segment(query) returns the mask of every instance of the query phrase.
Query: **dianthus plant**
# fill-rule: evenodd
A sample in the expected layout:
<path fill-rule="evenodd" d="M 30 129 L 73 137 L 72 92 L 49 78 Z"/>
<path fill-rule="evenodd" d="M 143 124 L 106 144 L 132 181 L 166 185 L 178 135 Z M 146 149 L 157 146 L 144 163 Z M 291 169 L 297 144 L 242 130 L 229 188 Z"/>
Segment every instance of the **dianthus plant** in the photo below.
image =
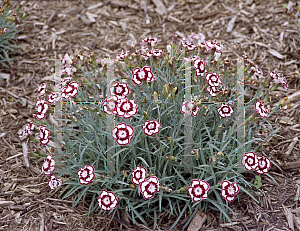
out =
<path fill-rule="evenodd" d="M 253 180 L 247 180 L 244 173 L 257 174 L 265 174 L 273 179 L 268 173 L 272 160 L 259 153 L 263 143 L 277 132 L 267 120 L 271 114 L 279 110 L 281 104 L 271 110 L 268 100 L 270 92 L 276 90 L 282 83 L 287 90 L 287 80 L 274 70 L 264 77 L 262 71 L 245 55 L 236 62 L 222 57 L 223 46 L 215 41 L 205 41 L 204 34 L 192 34 L 186 38 L 180 40 L 175 36 L 173 42 L 165 51 L 153 48 L 158 42 L 156 38 L 141 39 L 141 48 L 132 47 L 129 51 L 123 52 L 114 59 L 111 66 L 95 58 L 93 54 L 87 59 L 82 56 L 70 58 L 67 54 L 62 62 L 61 92 L 49 92 L 46 98 L 46 84 L 41 84 L 39 88 L 40 98 L 37 102 L 36 114 L 40 144 L 49 147 L 51 154 L 44 154 L 45 161 L 40 170 L 49 176 L 49 185 L 51 189 L 62 187 L 60 195 L 64 198 L 75 195 L 73 206 L 81 199 L 89 203 L 89 213 L 96 211 L 103 212 L 107 211 L 119 217 L 123 211 L 133 223 L 153 224 L 154 230 L 158 220 L 172 215 L 178 217 L 170 229 L 175 226 L 183 215 L 189 212 L 190 217 L 185 224 L 185 228 L 198 210 L 206 212 L 208 208 L 220 211 L 220 219 L 225 218 L 231 222 L 227 212 L 232 211 L 229 204 L 235 200 L 239 200 L 239 194 L 245 193 L 257 201 L 251 193 L 253 186 Z M 237 156 L 237 141 L 238 117 L 244 113 L 238 110 L 238 103 L 241 96 L 238 87 L 238 83 L 245 87 L 245 100 L 242 105 L 247 112 L 242 123 L 245 132 L 242 156 Z M 45 120 L 47 114 L 59 100 L 63 103 L 62 118 L 63 124 L 61 138 L 57 138 L 54 124 Z M 20 133 L 20 138 L 31 136 L 35 127 L 31 122 Z M 258 78 L 264 79 L 255 93 L 249 88 L 248 82 Z M 264 140 L 256 134 L 261 129 L 266 129 L 271 132 Z M 34 156 L 39 156 L 40 152 L 36 150 Z M 62 177 L 56 179 L 54 173 Z M 191 171 L 185 171 L 188 166 Z"/>

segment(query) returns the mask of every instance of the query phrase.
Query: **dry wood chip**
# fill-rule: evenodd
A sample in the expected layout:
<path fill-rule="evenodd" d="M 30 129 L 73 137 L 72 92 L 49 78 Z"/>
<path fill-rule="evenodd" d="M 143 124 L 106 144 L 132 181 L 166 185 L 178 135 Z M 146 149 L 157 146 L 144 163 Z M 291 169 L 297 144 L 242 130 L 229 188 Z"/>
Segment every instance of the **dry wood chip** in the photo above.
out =
<path fill-rule="evenodd" d="M 1 201 L 0 199 L 0 207 L 9 206 L 13 204 L 15 204 L 15 202 L 11 201 Z"/>
<path fill-rule="evenodd" d="M 229 22 L 227 27 L 226 32 L 230 33 L 233 29 L 235 22 L 237 18 L 237 16 L 234 16 Z"/>
<path fill-rule="evenodd" d="M 98 15 L 87 12 L 86 11 L 86 15 L 88 18 L 92 23 L 96 22 L 96 19 L 94 19 L 98 17 Z"/>
<path fill-rule="evenodd" d="M 200 14 L 207 10 L 215 1 L 216 0 L 213 0 L 203 8 L 199 13 Z"/>
<path fill-rule="evenodd" d="M 153 0 L 151 1 L 155 4 L 156 8 L 156 12 L 161 15 L 165 14 L 166 16 L 167 14 L 167 10 L 161 0 Z"/>
<path fill-rule="evenodd" d="M 293 143 L 292 141 L 289 146 L 287 151 L 285 153 L 287 156 L 288 157 L 293 149 L 295 145 L 298 141 L 298 137 L 294 137 L 293 139 Z"/>
<path fill-rule="evenodd" d="M 196 20 L 202 19 L 206 19 L 206 18 L 214 16 L 220 13 L 216 11 L 215 12 L 211 12 L 206 14 L 200 15 L 201 14 L 196 14 L 192 15 L 192 18 Z"/>
<path fill-rule="evenodd" d="M 171 21 L 174 21 L 180 23 L 184 23 L 182 21 L 170 15 L 169 14 L 168 19 Z M 172 20 L 170 20 L 170 19 L 171 19 Z"/>
<path fill-rule="evenodd" d="M 2 73 L 0 73 L 0 77 L 2 77 L 4 79 L 10 79 L 10 74 Z"/>
<path fill-rule="evenodd" d="M 184 34 L 178 31 L 177 31 L 174 33 L 183 38 L 185 37 Z"/>
<path fill-rule="evenodd" d="M 269 46 L 263 43 L 254 41 L 252 43 L 256 44 L 260 46 L 262 46 L 268 48 L 269 48 Z"/>
<path fill-rule="evenodd" d="M 112 0 L 109 2 L 113 5 L 119 6 L 121 7 L 125 7 L 129 4 L 127 2 L 118 0 Z"/>
<path fill-rule="evenodd" d="M 197 231 L 201 229 L 203 224 L 206 220 L 207 218 L 206 214 L 199 211 L 198 211 L 193 218 L 187 230 L 190 231 Z"/>
<path fill-rule="evenodd" d="M 280 59 L 284 59 L 286 57 L 282 55 L 277 51 L 272 49 L 271 48 L 268 52 L 274 56 Z"/>
<path fill-rule="evenodd" d="M 291 208 L 287 208 L 282 204 L 286 218 L 287 218 L 289 229 L 290 227 L 293 231 L 294 229 L 294 217 L 291 211 Z"/>
<path fill-rule="evenodd" d="M 144 10 L 144 13 L 146 16 L 147 12 L 147 0 L 141 0 L 140 3 L 140 9 Z"/>
<path fill-rule="evenodd" d="M 98 3 L 98 4 L 88 7 L 87 10 L 91 10 L 99 7 L 103 5 L 103 3 Z"/>

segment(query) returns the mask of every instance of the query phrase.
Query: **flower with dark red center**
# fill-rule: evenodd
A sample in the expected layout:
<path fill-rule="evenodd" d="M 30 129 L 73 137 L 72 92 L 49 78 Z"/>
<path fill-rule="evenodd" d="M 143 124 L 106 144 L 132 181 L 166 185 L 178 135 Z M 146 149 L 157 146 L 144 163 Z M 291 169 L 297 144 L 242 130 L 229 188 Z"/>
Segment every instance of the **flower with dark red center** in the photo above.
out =
<path fill-rule="evenodd" d="M 258 164 L 256 168 L 255 167 L 255 171 L 258 175 L 259 174 L 267 173 L 269 168 L 271 168 L 271 164 L 270 160 L 266 157 L 260 156 L 262 155 L 257 155 Z"/>
<path fill-rule="evenodd" d="M 27 138 L 27 134 L 28 135 L 24 129 L 22 129 L 18 131 L 19 139 L 23 140 L 23 139 Z"/>
<path fill-rule="evenodd" d="M 57 92 L 53 92 L 49 94 L 48 97 L 48 103 L 52 104 L 56 101 L 60 100 L 60 96 Z"/>
<path fill-rule="evenodd" d="M 78 89 L 79 83 L 74 81 L 70 83 L 69 82 L 68 86 L 63 87 L 61 91 L 61 96 L 66 99 L 69 99 L 70 97 L 74 97 L 76 96 L 78 92 Z"/>
<path fill-rule="evenodd" d="M 114 95 L 107 97 L 103 103 L 102 102 L 103 106 L 103 112 L 110 116 L 114 114 L 118 114 L 117 113 L 116 109 L 117 111 L 118 99 L 119 99 L 117 95 Z"/>
<path fill-rule="evenodd" d="M 62 74 L 65 74 L 69 76 L 73 75 L 77 70 L 70 64 L 66 64 L 65 66 L 62 66 Z"/>
<path fill-rule="evenodd" d="M 264 102 L 262 101 L 256 101 L 255 104 L 255 109 L 258 113 L 261 118 L 267 118 L 268 116 L 269 110 L 265 108 Z"/>
<path fill-rule="evenodd" d="M 146 135 L 151 136 L 158 133 L 160 129 L 161 126 L 158 121 L 154 120 L 150 121 L 146 121 L 144 125 L 143 126 L 143 130 Z"/>
<path fill-rule="evenodd" d="M 139 49 L 139 53 L 142 55 L 145 55 L 148 50 L 148 47 L 147 46 L 143 46 Z"/>
<path fill-rule="evenodd" d="M 145 54 L 141 54 L 141 58 L 142 56 L 144 60 L 148 60 L 150 58 Z"/>
<path fill-rule="evenodd" d="M 34 122 L 31 122 L 23 126 L 23 129 L 18 132 L 19 136 L 19 137 L 22 141 L 23 139 L 29 137 L 27 136 L 31 135 L 34 130 L 35 126 L 33 123 Z"/>
<path fill-rule="evenodd" d="M 222 104 L 221 107 L 220 107 L 217 109 L 220 116 L 224 118 L 226 117 L 230 117 L 232 113 L 234 113 L 233 109 L 228 105 L 226 105 Z"/>
<path fill-rule="evenodd" d="M 145 66 L 141 69 L 144 70 L 146 79 L 148 83 L 149 83 L 153 81 L 157 79 L 155 78 L 153 72 L 152 74 L 152 70 L 151 67 Z"/>
<path fill-rule="evenodd" d="M 154 37 L 155 38 L 150 37 L 148 38 L 142 39 L 140 43 L 141 45 L 145 45 L 150 44 L 148 45 L 154 46 L 156 43 L 157 45 L 158 39 Z"/>
<path fill-rule="evenodd" d="M 210 86 L 206 88 L 206 91 L 213 97 L 214 97 L 217 95 L 215 94 L 221 91 L 217 89 L 217 87 Z"/>
<path fill-rule="evenodd" d="M 270 72 L 269 75 L 272 79 L 274 83 L 279 84 L 285 84 L 285 89 L 288 90 L 288 86 L 286 78 L 282 76 L 280 76 L 280 74 L 274 71 L 272 72 Z"/>
<path fill-rule="evenodd" d="M 123 52 L 115 57 L 117 58 L 116 59 L 120 60 L 124 60 L 123 59 L 128 57 L 129 53 L 129 51 L 125 51 L 127 52 Z"/>
<path fill-rule="evenodd" d="M 215 43 L 209 40 L 207 41 L 206 42 L 206 52 L 210 51 L 211 49 L 215 47 Z"/>
<path fill-rule="evenodd" d="M 208 197 L 209 184 L 205 181 L 201 180 L 196 180 L 194 179 L 191 184 L 187 189 L 188 192 L 193 202 L 197 202 L 201 200 L 202 199 L 207 199 Z"/>
<path fill-rule="evenodd" d="M 160 183 L 157 177 L 155 176 L 151 176 L 141 183 L 140 184 L 140 190 L 145 200 L 150 199 L 154 197 L 155 192 L 160 192 Z"/>
<path fill-rule="evenodd" d="M 258 165 L 258 161 L 257 156 L 255 153 L 251 152 L 246 152 L 242 158 L 241 161 L 242 165 L 244 166 L 246 170 L 251 171 L 251 170 L 255 170 Z"/>
<path fill-rule="evenodd" d="M 137 114 L 137 109 L 138 105 L 136 104 L 135 100 L 129 100 L 126 98 L 122 98 L 117 101 L 117 103 L 116 114 L 121 117 L 125 117 L 123 118 L 128 119 L 130 118 L 136 114 Z"/>
<path fill-rule="evenodd" d="M 123 122 L 122 123 L 117 125 L 111 132 L 112 136 L 116 141 L 119 145 L 125 145 L 129 144 L 130 141 L 134 134 L 134 130 L 132 126 L 127 124 Z"/>
<path fill-rule="evenodd" d="M 131 173 L 132 177 L 131 178 L 133 184 L 138 185 L 143 182 L 146 178 L 147 172 L 146 168 L 142 167 L 141 167 L 138 165 Z"/>
<path fill-rule="evenodd" d="M 202 77 L 205 70 L 205 61 L 202 59 L 195 59 L 193 62 L 193 66 L 195 69 L 196 76 L 200 76 L 201 75 Z"/>
<path fill-rule="evenodd" d="M 83 185 L 88 185 L 95 177 L 94 171 L 95 171 L 94 167 L 90 165 L 85 165 L 85 167 L 78 170 L 78 175 L 79 183 Z"/>
<path fill-rule="evenodd" d="M 67 77 L 61 80 L 61 87 L 64 87 L 67 83 L 68 82 L 72 80 L 72 77 Z"/>
<path fill-rule="evenodd" d="M 108 211 L 116 208 L 118 203 L 118 200 L 116 196 L 112 191 L 102 190 L 102 191 L 99 197 L 97 198 L 99 206 L 102 210 Z"/>
<path fill-rule="evenodd" d="M 48 106 L 47 101 L 46 103 L 44 99 L 40 99 L 42 100 L 37 100 L 36 107 L 37 112 L 36 114 L 36 118 L 39 120 L 44 119 L 46 113 L 48 109 Z"/>
<path fill-rule="evenodd" d="M 198 106 L 194 107 L 193 105 L 192 114 L 195 118 L 196 117 L 201 108 Z M 194 104 L 195 104 L 195 103 L 194 102 Z"/>
<path fill-rule="evenodd" d="M 47 85 L 48 84 L 44 83 L 40 85 L 39 86 L 38 90 L 39 96 L 43 96 L 46 92 Z"/>
<path fill-rule="evenodd" d="M 129 89 L 127 83 L 123 83 L 115 82 L 114 83 L 110 88 L 109 91 L 111 96 L 114 95 L 118 96 L 118 99 L 123 98 L 125 98 L 129 93 Z"/>
<path fill-rule="evenodd" d="M 188 101 L 184 101 L 181 107 L 181 112 L 183 113 L 187 113 L 189 115 L 193 114 L 192 113 L 192 111 L 194 103 Z"/>
<path fill-rule="evenodd" d="M 163 50 L 155 49 L 157 50 L 154 50 L 152 51 L 154 56 L 159 57 L 161 57 L 163 52 Z"/>
<path fill-rule="evenodd" d="M 257 75 L 262 76 L 263 74 L 262 70 L 260 69 L 259 69 L 257 65 L 253 65 L 251 68 L 251 71 L 257 74 Z"/>
<path fill-rule="evenodd" d="M 200 59 L 200 57 L 198 56 L 191 56 L 193 57 L 189 57 L 192 61 L 193 62 L 198 59 Z M 185 61 L 184 58 L 183 61 Z"/>
<path fill-rule="evenodd" d="M 217 61 L 221 55 L 223 53 L 219 52 L 215 52 L 214 56 L 215 54 L 215 58 L 214 58 L 213 62 L 217 62 Z"/>
<path fill-rule="evenodd" d="M 154 55 L 152 50 L 150 50 L 146 52 L 145 55 L 146 56 L 149 58 L 153 56 Z"/>
<path fill-rule="evenodd" d="M 207 73 L 205 77 L 206 81 L 209 85 L 209 86 L 214 87 L 218 87 L 220 83 L 222 83 L 219 78 L 219 76 L 215 73 Z"/>
<path fill-rule="evenodd" d="M 50 133 L 49 129 L 46 129 L 46 126 L 40 126 L 39 140 L 42 145 L 47 145 L 49 142 L 50 141 L 49 136 L 50 138 Z"/>
<path fill-rule="evenodd" d="M 233 201 L 235 196 L 239 191 L 239 187 L 237 183 L 235 182 L 223 181 L 222 184 L 222 189 L 220 194 L 226 201 L 231 202 Z"/>
<path fill-rule="evenodd" d="M 196 34 L 194 33 L 190 33 L 192 34 L 186 37 L 196 40 L 198 40 L 198 44 L 205 43 L 205 36 L 201 33 Z"/>
<path fill-rule="evenodd" d="M 217 52 L 220 53 L 222 53 L 223 47 L 223 46 L 217 43 L 215 43 L 215 47 Z"/>
<path fill-rule="evenodd" d="M 52 174 L 51 179 L 48 183 L 48 184 L 51 189 L 52 190 L 61 186 L 62 182 L 63 181 L 59 178 L 56 179 L 55 176 L 53 176 Z"/>
<path fill-rule="evenodd" d="M 51 172 L 53 172 L 55 168 L 55 165 L 56 163 L 54 159 L 52 159 L 52 155 L 50 154 L 49 154 L 42 167 L 41 172 L 42 174 L 44 171 L 45 175 L 51 175 Z"/>
<path fill-rule="evenodd" d="M 72 64 L 73 62 L 69 55 L 67 54 L 65 54 L 65 55 L 61 61 L 61 64 Z"/>
<path fill-rule="evenodd" d="M 192 42 L 187 42 L 186 41 L 185 46 L 188 51 L 192 51 L 196 49 L 195 48 L 198 46 L 194 45 L 194 43 Z"/>
<path fill-rule="evenodd" d="M 147 77 L 145 72 L 144 70 L 139 68 L 138 66 L 137 68 L 135 68 L 132 72 L 132 80 L 136 85 L 140 86 L 142 84 L 142 80 L 146 80 Z"/>

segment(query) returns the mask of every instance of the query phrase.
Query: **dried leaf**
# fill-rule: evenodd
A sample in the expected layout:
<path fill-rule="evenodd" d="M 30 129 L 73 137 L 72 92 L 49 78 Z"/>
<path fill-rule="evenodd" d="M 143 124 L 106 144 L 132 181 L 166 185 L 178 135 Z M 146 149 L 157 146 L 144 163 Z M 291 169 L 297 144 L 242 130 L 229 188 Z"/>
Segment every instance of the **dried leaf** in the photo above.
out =
<path fill-rule="evenodd" d="M 207 218 L 206 214 L 199 211 L 198 211 L 193 218 L 187 230 L 190 231 L 196 231 L 200 230 L 204 222 L 205 222 Z"/>
<path fill-rule="evenodd" d="M 234 16 L 230 21 L 227 27 L 227 28 L 226 32 L 230 33 L 233 29 L 237 16 Z"/>
<path fill-rule="evenodd" d="M 161 0 L 152 0 L 155 5 L 157 8 L 156 7 L 156 12 L 161 15 L 165 14 L 166 16 L 167 14 L 167 10 Z"/>
<path fill-rule="evenodd" d="M 278 52 L 276 50 L 270 49 L 268 52 L 274 56 L 280 59 L 284 59 L 285 56 L 282 55 Z"/>

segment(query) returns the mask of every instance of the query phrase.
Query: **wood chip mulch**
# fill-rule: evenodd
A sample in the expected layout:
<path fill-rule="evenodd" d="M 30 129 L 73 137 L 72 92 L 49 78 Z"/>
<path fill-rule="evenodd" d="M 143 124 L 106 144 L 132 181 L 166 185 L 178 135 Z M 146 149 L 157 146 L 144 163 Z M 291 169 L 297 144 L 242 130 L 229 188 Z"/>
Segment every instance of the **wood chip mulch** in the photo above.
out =
<path fill-rule="evenodd" d="M 66 53 L 72 56 L 81 53 L 88 57 L 93 50 L 97 58 L 104 58 L 107 53 L 111 58 L 130 47 L 133 42 L 138 44 L 141 39 L 150 36 L 159 38 L 158 48 L 165 50 L 175 34 L 180 38 L 188 35 L 192 32 L 205 34 L 207 41 L 216 39 L 225 47 L 222 55 L 234 58 L 245 53 L 261 68 L 265 77 L 271 71 L 277 70 L 287 79 L 289 87 L 288 92 L 281 86 L 272 94 L 270 100 L 274 106 L 285 97 L 289 99 L 284 105 L 284 110 L 271 116 L 270 121 L 276 128 L 280 127 L 277 137 L 267 140 L 261 151 L 266 156 L 283 169 L 282 173 L 274 164 L 269 174 L 278 182 L 279 186 L 266 176 L 262 176 L 261 191 L 258 204 L 247 195 L 241 194 L 238 199 L 231 203 L 231 207 L 240 219 L 237 219 L 229 212 L 233 225 L 219 221 L 219 212 L 208 210 L 206 214 L 198 214 L 196 224 L 187 230 L 232 230 L 237 231 L 300 230 L 300 213 L 299 202 L 293 199 L 300 194 L 300 76 L 299 71 L 300 63 L 299 42 L 294 38 L 298 36 L 296 26 L 285 13 L 282 4 L 287 2 L 279 0 L 247 0 L 243 1 L 231 0 L 127 0 L 111 0 L 109 1 L 28 1 L 22 11 L 32 14 L 18 26 L 23 31 L 17 35 L 17 43 L 21 48 L 16 49 L 15 60 L 8 62 L 9 70 L 1 65 L 0 72 L 5 80 L 0 80 L 0 230 L 153 230 L 142 225 L 133 225 L 126 216 L 115 218 L 111 221 L 109 215 L 100 215 L 95 213 L 90 216 L 84 216 L 88 211 L 88 204 L 80 203 L 72 209 L 72 198 L 62 200 L 48 188 L 48 178 L 40 172 L 43 160 L 23 155 L 23 149 L 28 147 L 29 153 L 35 146 L 30 142 L 22 144 L 17 133 L 29 120 L 33 119 L 37 97 L 37 84 L 51 81 L 54 73 L 54 63 L 51 59 L 61 58 Z M 156 230 L 168 230 L 177 217 L 159 220 Z M 173 230 L 180 230 L 188 217 L 181 220 Z M 258 135 L 262 138 L 267 137 L 269 131 L 265 129 Z M 13 8 L 16 8 L 17 1 L 12 1 Z"/>

